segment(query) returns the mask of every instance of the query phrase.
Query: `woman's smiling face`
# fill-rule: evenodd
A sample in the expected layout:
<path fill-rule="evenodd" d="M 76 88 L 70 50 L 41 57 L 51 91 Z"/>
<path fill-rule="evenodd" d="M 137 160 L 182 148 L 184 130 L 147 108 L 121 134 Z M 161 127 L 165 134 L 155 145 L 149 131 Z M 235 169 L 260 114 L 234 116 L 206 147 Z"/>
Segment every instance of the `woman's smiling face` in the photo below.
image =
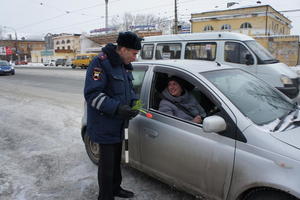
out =
<path fill-rule="evenodd" d="M 181 96 L 183 90 L 182 89 L 182 88 L 179 83 L 173 80 L 172 80 L 168 82 L 168 92 L 173 96 Z"/>

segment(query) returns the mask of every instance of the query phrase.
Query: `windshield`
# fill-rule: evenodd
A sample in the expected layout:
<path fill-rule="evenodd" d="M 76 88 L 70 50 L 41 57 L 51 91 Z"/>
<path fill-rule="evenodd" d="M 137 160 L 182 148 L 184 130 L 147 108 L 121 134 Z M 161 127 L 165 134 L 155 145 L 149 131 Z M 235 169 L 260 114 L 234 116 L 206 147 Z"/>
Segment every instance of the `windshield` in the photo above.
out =
<path fill-rule="evenodd" d="M 8 66 L 10 64 L 6 61 L 0 61 L 0 66 Z"/>
<path fill-rule="evenodd" d="M 255 124 L 262 125 L 271 122 L 280 117 L 293 110 L 294 105 L 285 99 L 273 88 L 252 75 L 248 73 L 241 70 L 235 69 L 231 69 L 229 70 L 225 70 L 206 72 L 201 74 L 204 76 L 218 88 L 239 110 L 247 117 L 252 120 Z"/>
<path fill-rule="evenodd" d="M 246 45 L 252 50 L 263 64 L 271 63 L 275 63 L 280 62 L 276 59 L 275 59 L 273 55 L 261 45 L 257 42 L 253 40 L 254 41 L 250 40 L 252 41 L 245 41 Z"/>

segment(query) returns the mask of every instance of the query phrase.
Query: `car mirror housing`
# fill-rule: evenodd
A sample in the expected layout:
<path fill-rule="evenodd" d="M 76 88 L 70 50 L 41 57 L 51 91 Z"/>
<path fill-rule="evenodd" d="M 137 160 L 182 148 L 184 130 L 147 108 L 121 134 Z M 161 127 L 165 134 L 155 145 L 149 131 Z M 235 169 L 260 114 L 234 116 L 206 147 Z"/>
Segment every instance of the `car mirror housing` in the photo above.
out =
<path fill-rule="evenodd" d="M 204 132 L 209 132 L 207 133 L 214 132 L 218 132 L 216 133 L 226 130 L 226 123 L 224 119 L 222 117 L 214 115 L 215 116 L 210 116 L 205 118 L 203 121 L 203 128 Z"/>

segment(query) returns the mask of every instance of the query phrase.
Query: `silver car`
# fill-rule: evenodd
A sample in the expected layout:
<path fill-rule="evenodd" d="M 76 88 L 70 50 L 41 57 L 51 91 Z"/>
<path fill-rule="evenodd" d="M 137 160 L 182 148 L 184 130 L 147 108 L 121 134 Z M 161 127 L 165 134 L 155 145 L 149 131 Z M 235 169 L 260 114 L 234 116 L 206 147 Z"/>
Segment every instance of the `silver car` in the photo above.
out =
<path fill-rule="evenodd" d="M 130 121 L 129 132 L 129 165 L 177 188 L 207 199 L 224 200 L 287 200 L 300 198 L 300 124 L 299 107 L 291 102 L 286 96 L 263 81 L 243 70 L 205 61 L 179 60 L 163 60 L 165 61 L 138 62 L 134 64 L 134 85 L 136 92 L 144 104 L 144 109 L 152 114 L 154 118 L 148 118 L 142 113 Z M 163 113 L 158 110 L 162 90 L 166 87 L 168 77 L 174 75 L 181 77 L 185 81 L 185 86 L 195 97 L 208 114 L 201 125 Z M 97 144 L 91 142 L 86 131 L 86 114 L 82 121 L 82 134 L 88 155 L 95 164 L 99 157 Z"/>

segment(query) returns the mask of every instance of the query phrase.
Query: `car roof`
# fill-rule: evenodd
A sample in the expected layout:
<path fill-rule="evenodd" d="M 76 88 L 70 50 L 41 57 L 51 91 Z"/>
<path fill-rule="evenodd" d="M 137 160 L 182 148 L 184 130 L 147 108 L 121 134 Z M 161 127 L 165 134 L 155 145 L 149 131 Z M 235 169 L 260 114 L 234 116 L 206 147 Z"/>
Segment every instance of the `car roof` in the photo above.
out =
<path fill-rule="evenodd" d="M 251 37 L 243 34 L 238 33 L 226 32 L 211 32 L 209 33 L 198 33 L 182 34 L 162 35 L 156 36 L 152 36 L 144 37 L 144 41 L 142 41 L 142 43 L 153 42 L 165 42 L 186 41 L 190 41 L 213 40 L 225 40 L 223 39 L 232 40 L 241 40 L 239 41 L 255 40 Z"/>
<path fill-rule="evenodd" d="M 133 66 L 140 65 L 154 65 L 167 66 L 179 69 L 187 70 L 193 73 L 198 73 L 210 71 L 220 70 L 224 69 L 237 68 L 226 65 L 221 64 L 217 62 L 210 61 L 196 60 L 191 60 L 183 59 L 181 60 L 177 59 L 173 60 L 154 60 L 144 61 L 132 62 Z"/>

